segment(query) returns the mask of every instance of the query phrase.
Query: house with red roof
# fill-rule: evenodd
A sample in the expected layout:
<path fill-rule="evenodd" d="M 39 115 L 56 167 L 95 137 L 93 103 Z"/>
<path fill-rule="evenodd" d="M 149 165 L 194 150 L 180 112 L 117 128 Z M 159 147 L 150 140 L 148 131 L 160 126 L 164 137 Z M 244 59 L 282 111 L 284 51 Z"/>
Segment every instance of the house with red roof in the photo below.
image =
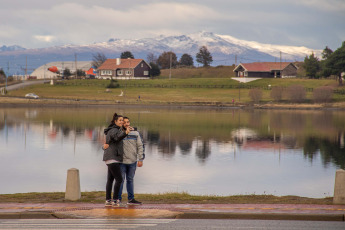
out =
<path fill-rule="evenodd" d="M 108 59 L 97 69 L 98 75 L 99 78 L 104 79 L 111 79 L 109 78 L 118 79 L 148 79 L 150 75 L 151 66 L 148 64 L 142 59 L 123 59 L 117 58 L 115 59 Z"/>
<path fill-rule="evenodd" d="M 240 63 L 233 71 L 236 73 L 236 77 L 243 77 L 264 78 L 292 78 L 297 76 L 297 67 L 294 63 L 290 62 L 256 62 L 252 63 Z"/>

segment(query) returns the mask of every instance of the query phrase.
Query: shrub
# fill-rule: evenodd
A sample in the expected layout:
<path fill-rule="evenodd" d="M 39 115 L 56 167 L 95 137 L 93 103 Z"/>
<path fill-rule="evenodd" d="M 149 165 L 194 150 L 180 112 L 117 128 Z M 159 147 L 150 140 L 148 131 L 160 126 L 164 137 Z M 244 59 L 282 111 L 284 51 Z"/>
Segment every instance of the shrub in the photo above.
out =
<path fill-rule="evenodd" d="M 281 86 L 276 86 L 272 88 L 270 95 L 273 100 L 278 101 L 282 100 L 283 94 L 283 87 Z"/>
<path fill-rule="evenodd" d="M 323 86 L 318 88 L 313 91 L 313 98 L 315 102 L 327 102 L 331 101 L 333 95 L 333 91 L 332 87 L 328 86 Z"/>
<path fill-rule="evenodd" d="M 258 89 L 254 88 L 256 89 L 251 89 L 249 92 L 249 96 L 252 100 L 252 101 L 256 102 L 256 103 L 260 101 L 262 97 L 262 90 Z"/>
<path fill-rule="evenodd" d="M 119 88 L 120 86 L 118 82 L 116 81 L 118 80 L 113 80 L 113 78 L 110 82 L 110 84 L 106 87 L 109 88 Z"/>
<path fill-rule="evenodd" d="M 294 102 L 302 102 L 306 97 L 306 92 L 305 88 L 301 85 L 290 85 L 286 90 L 287 98 Z"/>

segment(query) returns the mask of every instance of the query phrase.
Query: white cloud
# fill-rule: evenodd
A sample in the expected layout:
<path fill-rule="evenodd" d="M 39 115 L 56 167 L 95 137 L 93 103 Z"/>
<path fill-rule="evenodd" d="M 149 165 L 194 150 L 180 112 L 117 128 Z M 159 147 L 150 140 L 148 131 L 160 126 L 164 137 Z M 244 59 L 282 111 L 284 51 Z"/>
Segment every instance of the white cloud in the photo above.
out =
<path fill-rule="evenodd" d="M 55 37 L 53 36 L 47 35 L 43 36 L 45 35 L 36 35 L 33 37 L 39 41 L 46 42 L 51 42 L 55 40 Z"/>
<path fill-rule="evenodd" d="M 286 45 L 299 45 L 319 47 L 326 44 L 330 45 L 329 40 L 334 44 L 339 45 L 343 39 L 338 31 L 345 29 L 341 22 L 344 17 L 340 12 L 345 11 L 345 2 L 341 0 L 293 0 L 289 1 L 275 0 L 264 0 L 260 1 L 248 0 L 237 1 L 231 0 L 227 1 L 217 0 L 212 1 L 196 0 L 178 1 L 150 0 L 146 1 L 134 0 L 127 2 L 116 0 L 100 0 L 96 2 L 89 0 L 79 0 L 69 1 L 65 0 L 47 1 L 43 2 L 39 0 L 25 1 L 21 4 L 15 4 L 15 1 L 5 0 L 6 8 L 0 8 L 0 21 L 4 22 L 0 27 L 0 41 L 6 45 L 15 43 L 27 47 L 41 47 L 45 45 L 59 45 L 68 43 L 77 44 L 86 44 L 105 41 L 111 38 L 138 38 L 149 37 L 161 34 L 168 35 L 174 35 L 187 34 L 203 30 L 236 37 L 240 39 L 254 40 L 259 42 Z"/>

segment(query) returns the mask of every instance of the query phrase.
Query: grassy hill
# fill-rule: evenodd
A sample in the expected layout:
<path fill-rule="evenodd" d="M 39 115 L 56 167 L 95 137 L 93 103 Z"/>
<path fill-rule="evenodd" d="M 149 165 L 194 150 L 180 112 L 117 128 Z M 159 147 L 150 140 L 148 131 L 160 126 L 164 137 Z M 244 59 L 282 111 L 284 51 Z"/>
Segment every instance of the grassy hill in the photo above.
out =
<path fill-rule="evenodd" d="M 273 100 L 270 96 L 271 89 L 275 86 L 280 86 L 287 87 L 291 85 L 301 85 L 308 89 L 306 102 L 312 102 L 312 93 L 314 89 L 323 86 L 330 86 L 336 89 L 345 90 L 345 87 L 339 87 L 336 80 L 332 79 L 323 79 L 319 80 L 307 79 L 262 79 L 247 83 L 240 83 L 227 77 L 228 78 L 176 78 L 172 77 L 171 80 L 167 79 L 133 80 L 118 80 L 120 88 L 106 89 L 110 82 L 109 80 L 66 80 L 54 85 L 47 84 L 30 86 L 26 88 L 9 92 L 9 96 L 23 97 L 27 93 L 34 92 L 42 98 L 51 99 L 96 100 L 97 101 L 107 101 L 110 103 L 151 104 L 170 104 L 217 105 L 222 104 L 227 105 L 232 105 L 232 99 L 236 104 L 251 103 L 249 92 L 252 88 L 259 88 L 263 93 L 261 102 L 266 103 Z M 338 93 L 333 95 L 333 102 L 345 101 L 345 94 Z M 288 103 L 285 98 L 279 103 Z"/>

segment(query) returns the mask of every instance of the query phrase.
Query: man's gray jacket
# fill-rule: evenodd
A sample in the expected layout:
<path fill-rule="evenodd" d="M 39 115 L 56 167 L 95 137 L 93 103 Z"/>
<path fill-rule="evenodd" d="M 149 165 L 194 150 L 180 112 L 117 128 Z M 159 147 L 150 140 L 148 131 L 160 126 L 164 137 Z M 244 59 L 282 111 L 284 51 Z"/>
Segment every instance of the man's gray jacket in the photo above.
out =
<path fill-rule="evenodd" d="M 142 140 L 138 131 L 131 131 L 123 140 L 123 149 L 124 153 L 123 157 L 123 161 L 122 163 L 126 164 L 130 164 L 134 163 L 139 160 L 140 161 L 144 160 L 145 156 L 144 151 L 144 146 Z"/>

